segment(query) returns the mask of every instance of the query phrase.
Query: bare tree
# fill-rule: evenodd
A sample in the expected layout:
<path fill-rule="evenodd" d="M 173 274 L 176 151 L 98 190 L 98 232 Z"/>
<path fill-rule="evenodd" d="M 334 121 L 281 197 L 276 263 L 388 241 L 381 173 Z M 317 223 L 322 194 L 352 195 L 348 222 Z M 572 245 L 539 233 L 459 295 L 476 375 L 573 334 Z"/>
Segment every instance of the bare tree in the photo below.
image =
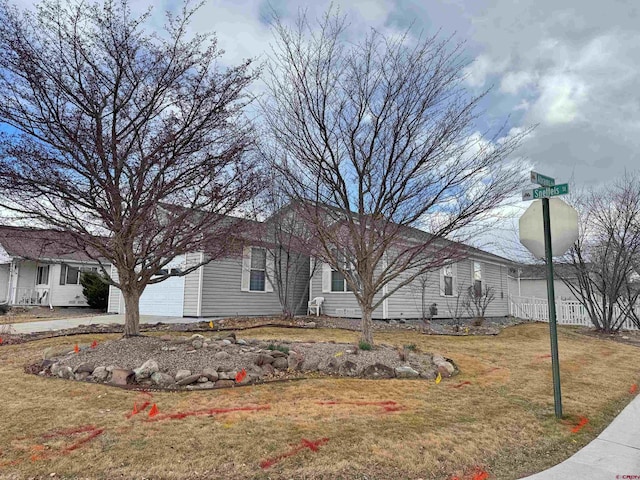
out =
<path fill-rule="evenodd" d="M 580 214 L 580 230 L 579 239 L 565 257 L 565 261 L 571 265 L 569 271 L 561 277 L 563 281 L 585 308 L 593 324 L 597 329 L 608 333 L 618 331 L 628 317 L 633 317 L 638 297 L 637 288 L 634 284 L 640 251 L 640 176 L 630 175 L 610 186 L 592 191 L 573 201 Z"/>
<path fill-rule="evenodd" d="M 197 263 L 165 273 L 161 270 L 176 256 L 205 249 L 208 261 L 226 253 L 243 223 L 226 217 L 254 195 L 258 182 L 255 160 L 246 155 L 255 141 L 241 114 L 248 100 L 243 92 L 257 74 L 250 69 L 250 60 L 236 67 L 221 68 L 218 64 L 221 53 L 212 35 L 188 36 L 188 25 L 197 8 L 191 8 L 188 1 L 177 15 L 168 14 L 164 32 L 149 34 L 143 29 L 151 11 L 137 18 L 131 13 L 128 0 L 105 0 L 102 4 L 79 1 L 43 0 L 36 12 L 22 11 L 0 0 L 0 120 L 5 126 L 0 143 L 0 204 L 30 220 L 70 233 L 97 260 L 114 265 L 119 275 L 109 281 L 123 292 L 126 311 L 125 336 L 139 334 L 139 298 L 146 285 L 162 281 L 171 275 L 184 275 L 199 267 Z"/>
<path fill-rule="evenodd" d="M 270 186 L 262 197 L 264 204 L 273 214 L 265 221 L 266 231 L 267 255 L 273 268 L 267 270 L 269 279 L 277 292 L 284 316 L 291 317 L 299 311 L 307 297 L 300 292 L 308 290 L 309 282 L 317 268 L 316 262 L 309 262 L 316 243 L 307 224 L 299 214 L 297 209 L 283 194 L 282 189 L 278 187 L 276 179 L 272 179 Z"/>
<path fill-rule="evenodd" d="M 495 299 L 495 292 L 494 288 L 486 284 L 485 287 L 480 291 L 474 286 L 467 287 L 465 307 L 469 314 L 478 319 L 484 319 L 486 311 L 489 306 Z"/>
<path fill-rule="evenodd" d="M 513 164 L 506 161 L 526 132 L 510 135 L 496 134 L 487 139 L 473 131 L 479 97 L 469 97 L 463 86 L 464 61 L 461 46 L 437 37 L 417 38 L 408 35 L 391 39 L 374 30 L 361 40 L 349 39 L 346 18 L 328 12 L 315 28 L 303 14 L 294 29 L 275 19 L 276 40 L 270 62 L 269 97 L 263 104 L 265 121 L 271 135 L 266 150 L 274 168 L 281 174 L 288 195 L 306 206 L 305 217 L 320 245 L 316 255 L 344 277 L 362 309 L 362 340 L 372 343 L 372 313 L 389 296 L 424 273 L 460 258 L 465 253 L 443 238 L 458 233 L 498 205 L 518 187 L 521 174 Z M 428 234 L 411 227 L 425 228 Z"/>

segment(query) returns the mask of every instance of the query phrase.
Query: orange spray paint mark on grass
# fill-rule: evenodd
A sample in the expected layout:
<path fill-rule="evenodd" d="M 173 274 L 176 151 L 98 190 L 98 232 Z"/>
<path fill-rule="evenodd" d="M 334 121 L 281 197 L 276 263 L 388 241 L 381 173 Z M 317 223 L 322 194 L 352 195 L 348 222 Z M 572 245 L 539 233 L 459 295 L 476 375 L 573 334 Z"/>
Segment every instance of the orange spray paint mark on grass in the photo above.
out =
<path fill-rule="evenodd" d="M 130 418 L 142 412 L 150 405 L 150 401 L 146 401 L 139 407 L 137 406 L 137 402 L 134 402 L 134 405 L 132 410 L 130 413 L 126 414 L 126 418 Z"/>
<path fill-rule="evenodd" d="M 635 384 L 635 383 L 630 387 L 629 392 L 631 394 L 635 394 L 638 390 L 638 384 Z"/>
<path fill-rule="evenodd" d="M 149 418 L 152 418 L 159 414 L 159 410 L 156 403 L 154 403 L 151 408 L 148 415 Z"/>
<path fill-rule="evenodd" d="M 78 344 L 75 344 L 74 347 L 74 351 L 76 354 L 79 353 L 80 350 Z"/>
<path fill-rule="evenodd" d="M 253 407 L 249 406 L 245 407 L 221 408 L 206 409 L 193 411 L 159 414 L 152 419 L 150 414 L 150 421 L 180 420 L 186 418 L 194 416 L 209 416 L 237 412 L 250 412 L 270 409 L 270 405 L 262 405 Z"/>
<path fill-rule="evenodd" d="M 575 425 L 571 430 L 572 433 L 577 433 L 581 430 L 588 424 L 589 420 L 585 417 L 580 417 L 579 420 L 578 424 Z"/>
<path fill-rule="evenodd" d="M 464 381 L 456 385 L 451 385 L 452 388 L 460 388 L 466 385 L 471 385 L 471 382 L 469 381 Z"/>
<path fill-rule="evenodd" d="M 319 447 L 325 444 L 329 441 L 329 438 L 322 438 L 315 441 L 310 441 L 302 438 L 300 444 L 290 450 L 274 457 L 264 460 L 260 462 L 260 466 L 262 469 L 266 469 L 281 461 L 285 459 L 293 456 L 306 449 L 315 452 L 319 451 Z"/>
<path fill-rule="evenodd" d="M 469 475 L 465 475 L 461 477 L 457 476 L 451 477 L 451 480 L 486 480 L 490 478 L 488 472 L 477 466 Z"/>

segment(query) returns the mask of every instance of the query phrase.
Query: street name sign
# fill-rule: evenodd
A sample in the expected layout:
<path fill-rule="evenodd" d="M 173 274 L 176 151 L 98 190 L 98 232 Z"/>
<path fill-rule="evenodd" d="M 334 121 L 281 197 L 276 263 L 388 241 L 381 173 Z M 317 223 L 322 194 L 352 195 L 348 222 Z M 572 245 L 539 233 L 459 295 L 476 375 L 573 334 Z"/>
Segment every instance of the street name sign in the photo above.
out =
<path fill-rule="evenodd" d="M 555 184 L 555 179 L 551 177 L 546 176 L 533 171 L 531 171 L 531 182 L 542 186 L 547 187 L 554 186 Z"/>
<path fill-rule="evenodd" d="M 540 199 L 545 198 L 568 194 L 569 192 L 569 187 L 567 183 L 546 187 L 541 187 L 533 189 L 525 190 L 522 193 L 522 199 L 523 201 Z"/>

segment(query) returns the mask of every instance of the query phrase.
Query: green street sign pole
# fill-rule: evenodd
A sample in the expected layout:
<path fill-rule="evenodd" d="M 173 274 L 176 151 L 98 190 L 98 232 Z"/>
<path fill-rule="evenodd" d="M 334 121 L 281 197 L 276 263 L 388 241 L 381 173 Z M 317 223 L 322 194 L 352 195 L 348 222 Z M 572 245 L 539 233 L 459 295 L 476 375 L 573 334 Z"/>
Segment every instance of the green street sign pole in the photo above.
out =
<path fill-rule="evenodd" d="M 551 239 L 551 226 L 549 202 L 549 198 L 542 198 L 545 249 L 547 272 L 547 282 L 549 313 L 549 324 L 551 345 L 552 365 L 554 392 L 554 405 L 556 418 L 562 419 L 562 406 L 560 376 L 558 346 L 557 335 L 556 312 L 554 284 L 554 276 L 553 259 Z"/>

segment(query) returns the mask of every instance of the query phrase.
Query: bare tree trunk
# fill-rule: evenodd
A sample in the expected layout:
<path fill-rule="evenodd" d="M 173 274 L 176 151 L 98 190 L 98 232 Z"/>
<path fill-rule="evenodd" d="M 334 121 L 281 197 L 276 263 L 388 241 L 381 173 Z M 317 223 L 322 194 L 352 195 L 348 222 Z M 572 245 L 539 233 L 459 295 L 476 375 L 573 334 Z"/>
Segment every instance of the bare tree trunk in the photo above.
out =
<path fill-rule="evenodd" d="M 362 312 L 361 329 L 361 341 L 367 343 L 372 346 L 374 345 L 373 336 L 372 314 L 372 310 L 365 307 L 361 307 Z"/>
<path fill-rule="evenodd" d="M 139 309 L 139 304 L 140 294 L 137 290 L 133 289 L 132 290 L 122 291 L 125 304 L 125 320 L 124 337 L 140 336 L 139 322 L 140 318 Z"/>

